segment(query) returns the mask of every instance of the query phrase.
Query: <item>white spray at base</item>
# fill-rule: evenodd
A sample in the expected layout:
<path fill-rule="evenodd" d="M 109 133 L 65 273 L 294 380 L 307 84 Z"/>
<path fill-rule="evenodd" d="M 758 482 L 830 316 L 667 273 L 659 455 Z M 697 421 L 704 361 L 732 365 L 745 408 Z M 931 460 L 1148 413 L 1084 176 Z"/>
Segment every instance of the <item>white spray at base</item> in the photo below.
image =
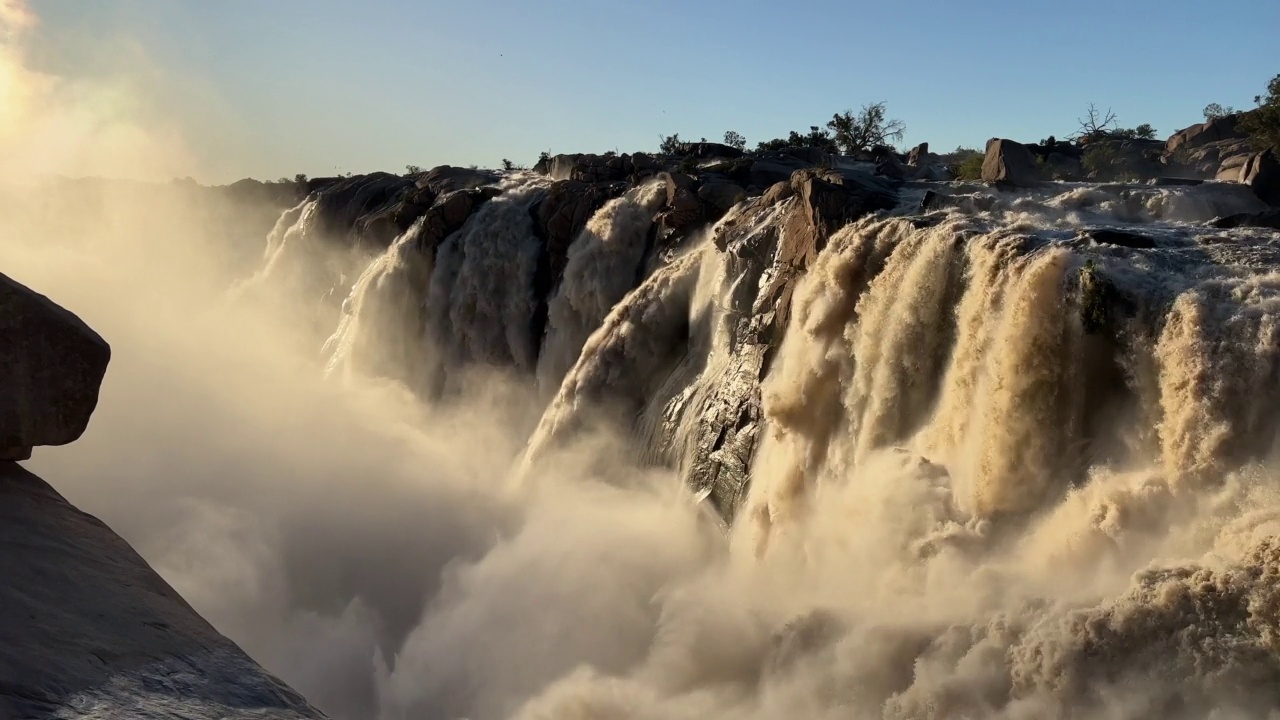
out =
<path fill-rule="evenodd" d="M 657 417 L 683 389 L 716 378 L 726 351 L 722 320 L 743 310 L 731 297 L 775 276 L 739 274 L 745 262 L 705 242 L 656 269 L 602 318 L 549 408 L 542 408 L 518 318 L 527 300 L 489 296 L 498 281 L 526 275 L 528 198 L 514 195 L 510 207 L 485 205 L 456 237 L 444 299 L 396 290 L 389 302 L 449 321 L 447 337 L 483 360 L 500 356 L 524 369 L 522 383 L 495 372 L 485 386 L 426 407 L 354 370 L 345 384 L 319 381 L 320 369 L 287 349 L 278 317 L 221 306 L 212 312 L 176 280 L 200 265 L 146 274 L 146 255 L 52 263 L 35 242 L 29 259 L 7 245 L 4 262 L 83 313 L 118 349 L 96 421 L 83 441 L 47 458 L 42 472 L 122 531 L 212 622 L 321 707 L 340 717 L 433 718 L 1266 718 L 1280 707 L 1280 501 L 1274 468 L 1280 240 L 1270 233 L 1156 227 L 1160 247 L 1141 251 L 1097 244 L 1075 233 L 1077 219 L 1034 225 L 1025 219 L 944 217 L 924 228 L 904 219 L 868 219 L 836 232 L 797 286 L 790 317 L 762 389 L 765 425 L 744 510 L 727 536 L 705 517 L 675 470 L 631 467 L 635 438 L 608 432 L 614 420 Z M 537 422 L 560 442 L 520 485 L 509 476 Z M 135 269 L 141 292 L 122 296 L 114 276 Z M 463 236 L 507 259 L 466 256 Z M 647 444 L 686 418 L 635 433 Z M 438 261 L 409 275 L 446 279 Z M 361 278 L 368 303 L 384 271 Z M 783 218 L 773 210 L 743 216 L 768 225 Z M 476 222 L 504 226 L 482 238 Z M 580 438 L 549 426 L 591 429 Z M 617 404 L 596 414 L 600 396 Z M 148 302 L 162 288 L 170 303 Z"/>

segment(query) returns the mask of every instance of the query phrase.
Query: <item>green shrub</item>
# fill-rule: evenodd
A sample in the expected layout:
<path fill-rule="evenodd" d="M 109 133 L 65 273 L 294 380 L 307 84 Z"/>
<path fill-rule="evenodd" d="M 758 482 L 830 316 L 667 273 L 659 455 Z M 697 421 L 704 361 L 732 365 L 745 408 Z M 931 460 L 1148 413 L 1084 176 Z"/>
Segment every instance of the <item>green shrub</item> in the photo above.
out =
<path fill-rule="evenodd" d="M 1255 98 L 1259 106 L 1245 115 L 1241 121 L 1241 127 L 1249 134 L 1253 144 L 1259 149 L 1280 148 L 1280 75 L 1275 75 L 1268 84 L 1266 96 L 1260 95 Z"/>

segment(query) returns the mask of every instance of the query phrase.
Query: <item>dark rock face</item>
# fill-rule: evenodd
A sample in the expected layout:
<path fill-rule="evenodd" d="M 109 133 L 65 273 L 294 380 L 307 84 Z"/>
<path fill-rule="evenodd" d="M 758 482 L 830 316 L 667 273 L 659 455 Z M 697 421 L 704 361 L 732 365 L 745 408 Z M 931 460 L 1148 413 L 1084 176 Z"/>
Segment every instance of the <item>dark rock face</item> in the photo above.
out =
<path fill-rule="evenodd" d="M 698 198 L 717 212 L 717 216 L 722 215 L 735 205 L 746 199 L 746 194 L 742 187 L 728 182 L 708 182 L 699 187 L 697 194 Z"/>
<path fill-rule="evenodd" d="M 988 141 L 981 176 L 983 182 L 1016 187 L 1034 187 L 1040 183 L 1034 157 L 1026 147 L 1012 140 L 994 138 Z"/>
<path fill-rule="evenodd" d="M 0 588 L 0 718 L 80 717 L 87 706 L 95 717 L 172 718 L 323 718 L 296 693 L 258 666 L 235 645 L 200 617 L 128 544 L 97 519 L 76 509 L 41 479 L 12 462 L 0 460 L 0 573 L 6 580 Z"/>
<path fill-rule="evenodd" d="M 358 242 L 364 242 L 377 247 L 385 247 L 395 236 L 387 237 L 383 233 L 371 238 L 357 232 L 353 235 L 353 230 L 364 229 L 376 225 L 374 221 L 379 215 L 379 211 L 393 204 L 417 186 L 414 180 L 387 173 L 379 172 L 370 174 L 341 179 L 318 190 L 319 215 L 322 230 L 329 238 L 344 238 L 351 237 Z M 356 224 L 363 219 L 360 229 Z"/>
<path fill-rule="evenodd" d="M 1240 182 L 1250 187 L 1258 198 L 1274 207 L 1280 207 L 1280 162 L 1272 149 L 1248 157 L 1240 172 Z"/>
<path fill-rule="evenodd" d="M 639 167 L 631 155 L 603 155 L 575 154 L 573 155 L 557 155 L 551 158 L 549 174 L 554 180 L 574 180 L 591 183 L 624 181 L 643 174 L 647 171 L 651 174 L 650 161 L 647 156 L 642 156 Z"/>
<path fill-rule="evenodd" d="M 108 343 L 76 316 L 40 294 L 0 273 L 0 459 L 19 460 L 29 458 L 32 446 L 68 444 L 82 435 L 97 404 L 99 391 L 111 355 Z"/>
<path fill-rule="evenodd" d="M 569 246 L 585 227 L 591 216 L 608 201 L 621 195 L 627 190 L 628 184 L 623 182 L 611 183 L 589 183 L 577 180 L 562 180 L 551 185 L 545 198 L 534 207 L 535 230 L 545 242 L 546 279 L 548 293 L 558 283 L 566 265 Z"/>

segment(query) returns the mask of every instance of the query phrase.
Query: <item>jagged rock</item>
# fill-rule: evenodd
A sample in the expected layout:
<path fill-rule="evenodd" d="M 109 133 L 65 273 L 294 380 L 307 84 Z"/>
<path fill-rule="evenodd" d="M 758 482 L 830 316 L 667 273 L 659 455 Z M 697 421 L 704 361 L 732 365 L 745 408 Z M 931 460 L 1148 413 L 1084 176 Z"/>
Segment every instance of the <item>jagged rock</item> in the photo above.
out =
<path fill-rule="evenodd" d="M 1253 227 L 1268 228 L 1280 230 L 1280 210 L 1268 210 L 1255 213 L 1240 213 L 1216 219 L 1208 224 L 1212 227 L 1223 229 L 1246 227 Z"/>
<path fill-rule="evenodd" d="M 762 201 L 765 206 L 772 206 L 794 195 L 794 191 L 789 180 L 785 181 L 780 181 L 770 186 L 762 197 Z"/>
<path fill-rule="evenodd" d="M 1024 145 L 1011 140 L 995 138 L 988 141 L 981 176 L 983 182 L 1018 187 L 1033 187 L 1039 185 L 1039 177 L 1034 158 Z"/>
<path fill-rule="evenodd" d="M 724 182 L 703 183 L 697 192 L 698 198 L 721 214 L 727 211 L 740 202 L 746 199 L 746 194 L 742 187 L 735 184 Z"/>
<path fill-rule="evenodd" d="M 1280 207 L 1280 163 L 1273 150 L 1267 150 L 1250 156 L 1241 169 L 1239 179 L 1241 183 L 1249 186 L 1257 197 L 1272 206 Z"/>
<path fill-rule="evenodd" d="M 761 224 L 755 220 L 774 209 L 766 197 L 758 198 L 740 210 L 742 221 L 723 228 L 713 239 L 715 246 L 727 255 L 736 290 L 727 300 L 734 325 L 727 366 L 715 377 L 694 428 L 689 481 L 695 489 L 707 491 L 710 502 L 727 522 L 731 522 L 747 493 L 749 471 L 762 423 L 761 384 L 788 322 L 795 285 L 823 249 L 833 231 L 868 213 L 893 207 L 897 202 L 893 185 L 859 170 L 797 170 L 789 183 L 794 193 L 780 223 Z"/>
<path fill-rule="evenodd" d="M 111 354 L 109 344 L 75 315 L 44 296 L 0 273 L 0 458 L 7 460 L 27 459 L 33 446 L 63 445 L 74 441 L 82 435 L 97 404 L 100 388 Z"/>
<path fill-rule="evenodd" d="M 0 598 L 0 718 L 165 718 L 184 720 L 269 718 L 275 720 L 324 717 L 299 695 L 264 670 L 198 615 L 127 543 L 97 519 L 76 509 L 42 480 L 13 462 L 0 461 Z"/>
<path fill-rule="evenodd" d="M 1228 140 L 1242 139 L 1246 137 L 1239 125 L 1241 114 L 1233 114 L 1194 125 L 1179 131 L 1170 136 L 1164 146 L 1165 153 L 1170 155 L 1181 150 L 1185 152 L 1213 142 Z"/>
<path fill-rule="evenodd" d="M 691 188 L 677 187 L 669 196 L 669 209 L 660 215 L 660 226 L 677 232 L 682 233 L 702 223 L 705 219 L 703 207 L 696 194 Z"/>

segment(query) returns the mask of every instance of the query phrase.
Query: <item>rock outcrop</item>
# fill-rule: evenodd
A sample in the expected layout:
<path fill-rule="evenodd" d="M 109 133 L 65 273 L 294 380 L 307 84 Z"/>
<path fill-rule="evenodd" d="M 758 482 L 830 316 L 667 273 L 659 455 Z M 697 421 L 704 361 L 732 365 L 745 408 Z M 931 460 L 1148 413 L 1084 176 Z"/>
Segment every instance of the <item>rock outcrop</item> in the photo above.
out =
<path fill-rule="evenodd" d="M 4 453 L 0 461 L 0 622 L 0 717 L 19 719 L 83 717 L 173 718 L 322 718 L 299 694 L 260 668 L 234 644 L 201 618 L 128 544 L 97 519 L 74 508 L 50 486 L 14 461 L 26 457 L 32 445 L 61 445 L 75 440 L 86 430 L 110 356 L 110 346 L 75 315 L 19 283 L 0 274 L 0 424 Z"/>
<path fill-rule="evenodd" d="M 1241 168 L 1238 181 L 1250 187 L 1258 198 L 1274 207 L 1280 207 L 1280 162 L 1272 149 L 1249 156 Z"/>
<path fill-rule="evenodd" d="M 110 357 L 110 346 L 75 315 L 7 276 L 0 274 L 0 460 L 21 460 L 29 458 L 33 446 L 68 444 L 82 435 L 97 404 L 99 391 Z"/>
<path fill-rule="evenodd" d="M 993 184 L 1016 187 L 1033 187 L 1039 184 L 1039 176 L 1034 158 L 1026 146 L 1008 139 L 992 138 L 987 144 L 981 175 L 982 181 Z"/>

